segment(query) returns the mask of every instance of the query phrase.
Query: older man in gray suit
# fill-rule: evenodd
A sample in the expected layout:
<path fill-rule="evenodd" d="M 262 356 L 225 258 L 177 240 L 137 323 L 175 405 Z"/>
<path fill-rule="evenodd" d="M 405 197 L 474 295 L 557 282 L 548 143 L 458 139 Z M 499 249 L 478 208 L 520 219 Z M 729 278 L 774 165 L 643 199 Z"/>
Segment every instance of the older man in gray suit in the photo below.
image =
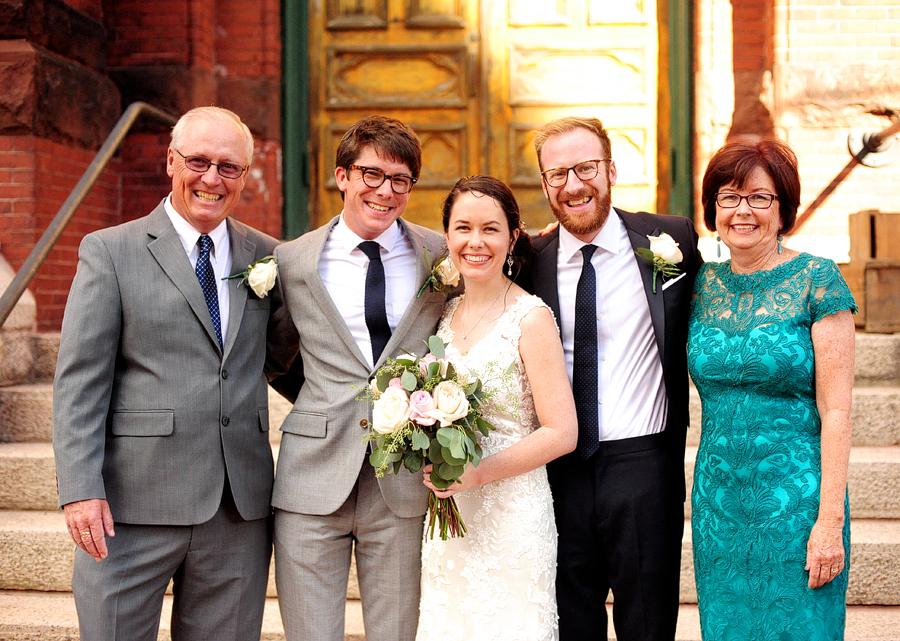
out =
<path fill-rule="evenodd" d="M 405 471 L 377 479 L 367 460 L 367 447 L 363 440 L 370 411 L 365 401 L 356 400 L 378 366 L 404 349 L 421 355 L 442 311 L 445 296 L 426 289 L 419 298 L 416 294 L 428 275 L 423 259 L 426 252 L 432 261 L 444 251 L 442 236 L 400 219 L 421 168 L 421 149 L 415 133 L 397 120 L 373 115 L 358 122 L 347 131 L 337 149 L 335 177 L 344 199 L 343 213 L 326 225 L 276 249 L 281 273 L 273 301 L 285 305 L 272 314 L 279 329 L 269 333 L 284 345 L 299 337 L 299 352 L 291 370 L 302 382 L 294 407 L 284 423 L 274 492 L 276 580 L 283 622 L 288 641 L 341 641 L 344 637 L 344 606 L 351 552 L 355 548 L 367 641 L 401 641 L 414 639 L 418 617 L 420 552 L 427 493 L 420 476 Z M 296 354 L 272 349 L 269 354 L 285 369 Z"/>
<path fill-rule="evenodd" d="M 54 393 L 53 429 L 60 500 L 76 550 L 73 584 L 82 641 L 156 641 L 164 592 L 174 578 L 173 640 L 259 640 L 271 547 L 270 502 L 274 465 L 268 438 L 267 386 L 263 371 L 270 298 L 258 296 L 237 279 L 221 280 L 272 252 L 277 241 L 229 218 L 240 198 L 253 152 L 253 135 L 233 112 L 216 108 L 199 108 L 186 113 L 174 127 L 166 162 L 173 192 L 145 218 L 87 235 L 81 243 L 78 268 L 65 312 Z"/>

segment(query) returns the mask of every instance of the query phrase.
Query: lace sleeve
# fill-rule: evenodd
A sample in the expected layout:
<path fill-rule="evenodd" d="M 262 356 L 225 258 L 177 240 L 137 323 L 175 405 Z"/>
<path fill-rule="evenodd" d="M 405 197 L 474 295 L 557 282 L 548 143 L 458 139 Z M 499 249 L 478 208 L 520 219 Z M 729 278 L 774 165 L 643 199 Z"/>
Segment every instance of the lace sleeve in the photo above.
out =
<path fill-rule="evenodd" d="M 810 310 L 813 322 L 842 310 L 848 310 L 855 315 L 859 311 L 851 293 L 837 266 L 832 260 L 821 258 L 812 270 L 813 284 L 810 301 Z"/>

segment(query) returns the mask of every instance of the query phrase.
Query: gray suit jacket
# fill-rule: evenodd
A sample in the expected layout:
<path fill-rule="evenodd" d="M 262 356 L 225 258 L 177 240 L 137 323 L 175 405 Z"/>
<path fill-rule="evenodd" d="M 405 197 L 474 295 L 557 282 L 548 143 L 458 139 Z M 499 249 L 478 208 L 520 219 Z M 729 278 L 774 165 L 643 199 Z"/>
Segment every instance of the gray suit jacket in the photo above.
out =
<path fill-rule="evenodd" d="M 363 464 L 367 465 L 367 446 L 363 439 L 367 429 L 362 421 L 372 419 L 369 402 L 356 400 L 373 373 L 328 292 L 318 270 L 319 260 L 330 231 L 337 222 L 337 217 L 328 224 L 276 249 L 280 276 L 273 292 L 273 326 L 270 330 L 269 369 L 271 378 L 290 369 L 295 375 L 295 388 L 299 390 L 294 406 L 283 424 L 273 502 L 276 508 L 301 514 L 328 515 L 339 509 L 353 489 Z M 422 355 L 427 351 L 426 339 L 435 331 L 446 297 L 427 288 L 420 297 L 412 299 L 375 369 L 382 365 L 386 355 L 399 356 L 402 349 Z M 427 492 L 420 475 L 413 475 L 402 468 L 398 475 L 388 474 L 378 481 L 385 501 L 394 514 L 401 517 L 422 516 L 427 508 Z M 444 251 L 444 240 L 438 233 L 400 220 L 401 225 L 420 257 L 426 249 L 432 261 Z M 414 278 L 417 286 L 427 277 L 424 261 L 419 260 Z M 299 341 L 299 350 L 285 348 Z"/>
<path fill-rule="evenodd" d="M 60 505 L 84 499 L 106 498 L 115 521 L 136 524 L 191 525 L 206 522 L 217 512 L 227 477 L 238 511 L 246 521 L 269 515 L 274 465 L 268 438 L 267 386 L 263 372 L 266 329 L 271 299 L 258 299 L 240 279 L 231 280 L 228 332 L 223 354 L 220 349 L 201 287 L 174 227 L 161 204 L 147 217 L 87 235 L 81 243 L 78 268 L 65 311 L 54 391 L 53 427 Z M 234 274 L 273 251 L 277 241 L 229 218 L 228 223 Z"/>

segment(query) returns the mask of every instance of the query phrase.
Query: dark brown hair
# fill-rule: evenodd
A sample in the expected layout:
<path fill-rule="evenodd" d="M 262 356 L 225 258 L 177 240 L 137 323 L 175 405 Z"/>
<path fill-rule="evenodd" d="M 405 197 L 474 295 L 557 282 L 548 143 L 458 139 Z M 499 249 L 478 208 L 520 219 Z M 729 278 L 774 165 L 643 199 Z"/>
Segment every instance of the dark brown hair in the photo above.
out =
<path fill-rule="evenodd" d="M 783 223 L 779 233 L 789 233 L 795 223 L 800 200 L 800 182 L 797 157 L 788 144 L 776 138 L 767 138 L 754 142 L 737 140 L 728 142 L 714 154 L 707 167 L 702 184 L 701 199 L 706 227 L 711 231 L 716 231 L 716 194 L 722 186 L 733 183 L 737 188 L 743 188 L 754 169 L 762 168 L 773 182 Z"/>
<path fill-rule="evenodd" d="M 421 159 L 422 153 L 419 139 L 413 130 L 398 120 L 386 116 L 373 115 L 362 119 L 352 125 L 342 138 L 336 152 L 336 166 L 349 169 L 349 165 L 354 164 L 366 146 L 371 145 L 379 156 L 408 166 L 414 179 L 418 179 L 422 163 Z"/>
<path fill-rule="evenodd" d="M 511 236 L 514 230 L 519 229 L 519 234 L 512 251 L 512 255 L 516 272 L 515 276 L 528 266 L 534 252 L 529 235 L 525 230 L 521 220 L 519 208 L 513 192 L 505 183 L 494 177 L 483 175 L 475 175 L 459 179 L 445 199 L 442 208 L 442 223 L 445 234 L 449 229 L 449 224 L 452 207 L 463 193 L 474 193 L 492 198 L 505 214 Z"/>

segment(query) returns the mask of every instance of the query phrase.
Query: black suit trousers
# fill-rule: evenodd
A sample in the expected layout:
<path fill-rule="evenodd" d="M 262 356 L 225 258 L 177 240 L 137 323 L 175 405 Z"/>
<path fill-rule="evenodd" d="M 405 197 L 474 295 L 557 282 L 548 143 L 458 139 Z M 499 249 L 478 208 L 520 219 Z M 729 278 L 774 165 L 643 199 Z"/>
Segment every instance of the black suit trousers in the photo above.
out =
<path fill-rule="evenodd" d="M 680 561 L 684 519 L 681 487 L 673 484 L 672 464 L 683 468 L 683 461 L 671 461 L 664 445 L 664 434 L 601 442 L 601 449 L 586 461 L 572 453 L 548 465 L 559 532 L 557 591 L 560 620 L 560 641 L 579 641 L 606 638 L 607 624 L 606 599 L 611 589 L 614 596 L 613 621 L 618 641 L 670 641 L 674 640 L 679 602 Z"/>

